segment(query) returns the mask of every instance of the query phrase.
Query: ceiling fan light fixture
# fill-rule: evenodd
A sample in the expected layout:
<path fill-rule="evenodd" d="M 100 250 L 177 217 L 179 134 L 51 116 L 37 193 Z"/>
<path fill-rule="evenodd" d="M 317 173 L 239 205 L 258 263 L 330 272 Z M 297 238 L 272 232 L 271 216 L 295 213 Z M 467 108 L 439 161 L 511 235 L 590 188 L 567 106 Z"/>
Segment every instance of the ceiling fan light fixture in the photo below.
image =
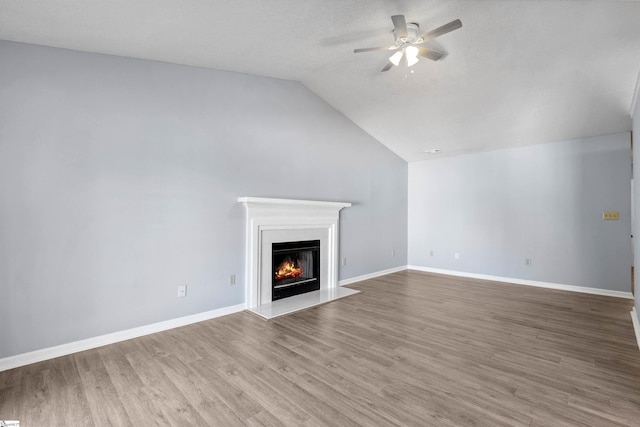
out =
<path fill-rule="evenodd" d="M 407 66 L 410 67 L 414 65 L 419 62 L 418 55 L 419 49 L 415 46 L 407 46 L 405 50 L 406 58 L 407 62 Z"/>
<path fill-rule="evenodd" d="M 402 50 L 397 50 L 390 58 L 389 56 L 389 61 L 395 66 L 399 66 L 401 60 L 404 54 Z"/>

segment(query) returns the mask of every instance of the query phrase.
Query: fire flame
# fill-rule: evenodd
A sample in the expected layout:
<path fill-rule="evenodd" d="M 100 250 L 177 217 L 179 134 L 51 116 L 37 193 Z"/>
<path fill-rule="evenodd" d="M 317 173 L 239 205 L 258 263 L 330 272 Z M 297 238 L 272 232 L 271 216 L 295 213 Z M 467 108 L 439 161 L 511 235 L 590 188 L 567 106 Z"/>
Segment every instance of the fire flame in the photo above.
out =
<path fill-rule="evenodd" d="M 291 278 L 295 278 L 299 276 L 303 273 L 301 268 L 296 267 L 294 263 L 288 261 L 284 261 L 277 269 L 275 275 L 276 280 Z"/>

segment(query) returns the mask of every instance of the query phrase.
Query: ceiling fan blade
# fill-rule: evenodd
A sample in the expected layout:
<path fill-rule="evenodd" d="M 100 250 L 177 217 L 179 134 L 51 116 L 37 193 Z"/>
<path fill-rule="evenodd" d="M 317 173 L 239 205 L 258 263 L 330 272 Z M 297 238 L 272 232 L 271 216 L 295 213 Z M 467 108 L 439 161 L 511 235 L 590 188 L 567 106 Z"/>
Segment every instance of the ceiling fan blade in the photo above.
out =
<path fill-rule="evenodd" d="M 381 72 L 385 72 L 391 69 L 393 65 L 391 62 L 388 62 L 381 70 Z"/>
<path fill-rule="evenodd" d="M 407 36 L 408 36 L 406 23 L 404 15 L 395 15 L 391 17 L 398 38 L 406 40 Z"/>
<path fill-rule="evenodd" d="M 421 38 L 422 38 L 424 42 L 431 40 L 462 27 L 462 22 L 458 19 L 450 22 L 444 25 L 424 34 Z"/>
<path fill-rule="evenodd" d="M 418 54 L 421 56 L 434 61 L 437 61 L 443 58 L 446 55 L 442 52 L 436 51 L 431 49 L 423 48 L 419 48 Z"/>
<path fill-rule="evenodd" d="M 379 51 L 390 50 L 395 48 L 395 46 L 384 46 L 382 47 L 378 47 L 364 48 L 354 49 L 354 53 L 358 53 L 374 51 Z"/>

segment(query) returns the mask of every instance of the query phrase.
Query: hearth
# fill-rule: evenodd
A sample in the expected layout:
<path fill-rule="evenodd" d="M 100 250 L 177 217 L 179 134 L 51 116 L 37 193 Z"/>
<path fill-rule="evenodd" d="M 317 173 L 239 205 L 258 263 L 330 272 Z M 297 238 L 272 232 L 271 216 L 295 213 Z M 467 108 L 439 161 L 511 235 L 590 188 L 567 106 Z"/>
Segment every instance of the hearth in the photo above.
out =
<path fill-rule="evenodd" d="M 307 241 L 272 243 L 272 301 L 321 289 L 320 288 L 320 240 L 311 240 Z"/>

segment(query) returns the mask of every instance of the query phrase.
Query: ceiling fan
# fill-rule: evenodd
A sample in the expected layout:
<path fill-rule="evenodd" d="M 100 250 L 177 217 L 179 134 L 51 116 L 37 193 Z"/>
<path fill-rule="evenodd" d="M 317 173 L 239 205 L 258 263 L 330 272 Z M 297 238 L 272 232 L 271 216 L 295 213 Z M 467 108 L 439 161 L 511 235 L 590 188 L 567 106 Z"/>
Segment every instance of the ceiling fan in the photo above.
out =
<path fill-rule="evenodd" d="M 457 19 L 424 34 L 419 35 L 419 24 L 415 23 L 406 23 L 404 15 L 395 15 L 391 17 L 394 27 L 393 33 L 395 44 L 388 46 L 354 49 L 354 53 L 358 53 L 374 51 L 390 51 L 395 52 L 389 57 L 389 61 L 381 71 L 386 72 L 393 66 L 398 66 L 404 57 L 409 68 L 419 62 L 418 55 L 434 61 L 438 61 L 444 57 L 445 53 L 423 46 L 423 44 L 438 37 L 462 27 L 462 22 Z"/>

